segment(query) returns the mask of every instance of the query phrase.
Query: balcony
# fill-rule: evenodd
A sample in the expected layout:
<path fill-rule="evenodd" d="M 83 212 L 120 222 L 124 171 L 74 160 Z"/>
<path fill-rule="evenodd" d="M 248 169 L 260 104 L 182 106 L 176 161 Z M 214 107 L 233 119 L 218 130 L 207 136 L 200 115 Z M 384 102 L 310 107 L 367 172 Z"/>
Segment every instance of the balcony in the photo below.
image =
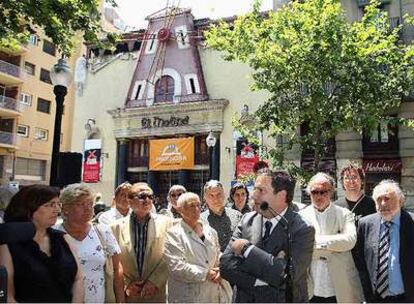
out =
<path fill-rule="evenodd" d="M 6 53 L 6 54 L 15 56 L 24 54 L 25 53 L 28 51 L 27 44 L 26 42 L 26 44 L 22 44 L 18 45 L 18 47 L 13 49 L 9 47 L 3 46 L 0 45 L 0 51 Z"/>
<path fill-rule="evenodd" d="M 0 116 L 4 118 L 11 118 L 15 117 L 20 116 L 20 102 L 12 98 L 4 96 L 0 96 Z"/>
<path fill-rule="evenodd" d="M 7 132 L 3 131 L 0 131 L 0 148 L 4 148 L 13 149 L 13 150 L 17 149 L 16 144 L 16 133 Z"/>
<path fill-rule="evenodd" d="M 357 0 L 358 7 L 362 7 L 368 5 L 370 2 L 370 0 Z M 387 4 L 388 4 L 392 1 L 390 0 L 379 0 L 379 1 L 382 5 Z"/>
<path fill-rule="evenodd" d="M 198 94 L 187 94 L 189 95 L 184 95 L 174 96 L 174 100 L 172 101 L 164 101 L 158 102 L 154 104 L 154 100 L 152 99 L 148 99 L 130 100 L 128 101 L 126 106 L 127 108 L 136 107 L 144 107 L 154 105 L 176 104 L 194 102 L 204 101 L 208 100 L 208 95 Z"/>
<path fill-rule="evenodd" d="M 12 85 L 17 85 L 23 83 L 24 80 L 26 75 L 25 71 L 23 69 L 16 65 L 0 60 L 0 82 L 7 86 Z"/>

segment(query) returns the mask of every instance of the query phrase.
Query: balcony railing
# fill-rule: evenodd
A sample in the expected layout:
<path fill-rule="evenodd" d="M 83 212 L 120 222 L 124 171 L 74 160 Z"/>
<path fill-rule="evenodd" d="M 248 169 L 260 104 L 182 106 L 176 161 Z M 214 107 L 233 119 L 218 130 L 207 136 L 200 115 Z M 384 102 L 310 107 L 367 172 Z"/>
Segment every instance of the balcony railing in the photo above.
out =
<path fill-rule="evenodd" d="M 204 101 L 208 100 L 208 95 L 198 94 L 190 94 L 186 95 L 182 95 L 174 96 L 174 101 L 163 101 L 154 103 L 154 101 L 152 100 L 147 99 L 129 100 L 127 103 L 126 107 L 130 108 L 131 107 L 146 107 L 148 103 L 149 104 L 158 105 L 172 104 L 187 103 L 193 102 Z"/>
<path fill-rule="evenodd" d="M 20 103 L 16 100 L 12 98 L 4 96 L 0 96 L 0 108 L 2 108 L 15 111 L 20 112 Z"/>
<path fill-rule="evenodd" d="M 4 61 L 0 60 L 0 72 L 3 73 L 10 75 L 14 77 L 23 79 L 25 76 L 26 75 L 24 70 L 18 66 Z"/>
<path fill-rule="evenodd" d="M 361 7 L 368 5 L 370 2 L 370 0 L 357 0 L 358 6 Z M 390 0 L 380 0 L 378 1 L 382 4 L 388 4 L 392 1 Z"/>
<path fill-rule="evenodd" d="M 16 134 L 8 132 L 2 131 L 0 131 L 0 144 L 15 145 L 16 139 Z"/>

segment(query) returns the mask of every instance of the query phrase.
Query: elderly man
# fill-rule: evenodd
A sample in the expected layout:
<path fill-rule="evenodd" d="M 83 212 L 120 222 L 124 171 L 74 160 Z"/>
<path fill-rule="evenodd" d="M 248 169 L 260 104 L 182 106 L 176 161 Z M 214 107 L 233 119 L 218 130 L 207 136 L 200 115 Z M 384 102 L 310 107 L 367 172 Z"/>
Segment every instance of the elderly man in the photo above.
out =
<path fill-rule="evenodd" d="M 414 214 L 403 210 L 404 196 L 398 184 L 391 180 L 384 180 L 373 189 L 373 197 L 376 204 L 377 213 L 373 214 L 361 219 L 358 229 L 357 252 L 357 257 L 356 261 L 364 291 L 365 297 L 368 302 L 380 302 L 384 303 L 401 302 L 414 302 Z"/>
<path fill-rule="evenodd" d="M 115 236 L 121 249 L 120 259 L 123 266 L 126 300 L 128 302 L 166 302 L 166 284 L 168 276 L 168 269 L 163 259 L 164 243 L 167 229 L 171 226 L 171 219 L 165 216 L 152 213 L 153 202 L 154 198 L 152 189 L 145 183 L 137 183 L 132 185 L 127 196 L 132 212 L 131 214 L 117 221 L 111 226 Z"/>
<path fill-rule="evenodd" d="M 245 214 L 238 226 L 220 261 L 220 269 L 222 277 L 235 285 L 234 292 L 234 298 L 235 302 L 263 303 L 268 302 L 308 302 L 307 281 L 307 274 L 311 260 L 314 240 L 314 228 L 305 222 L 299 214 L 293 211 L 292 201 L 295 187 L 295 180 L 285 171 L 271 171 L 265 168 L 258 171 L 254 187 L 253 198 L 256 205 L 260 206 L 256 211 Z M 289 247 L 288 235 L 290 236 L 291 243 Z"/>
<path fill-rule="evenodd" d="M 348 209 L 337 206 L 330 201 L 335 191 L 335 183 L 332 177 L 324 173 L 318 173 L 310 179 L 307 188 L 307 192 L 311 198 L 311 205 L 298 212 L 313 225 L 316 231 L 314 248 L 308 283 L 309 281 L 309 294 L 310 302 L 317 303 L 330 303 L 334 302 L 357 303 L 363 301 L 363 294 L 357 270 L 351 254 L 351 250 L 354 246 L 356 242 L 356 229 L 352 213 Z"/>
<path fill-rule="evenodd" d="M 204 192 L 204 199 L 207 203 L 208 209 L 201 214 L 201 219 L 206 220 L 212 228 L 216 230 L 218 234 L 220 247 L 221 251 L 223 252 L 229 242 L 233 232 L 237 226 L 242 216 L 240 212 L 231 208 L 225 207 L 225 198 L 223 185 L 218 180 L 210 180 L 205 184 L 203 194 Z"/>
<path fill-rule="evenodd" d="M 365 174 L 361 167 L 355 164 L 351 163 L 344 167 L 343 167 L 340 173 L 340 177 L 342 182 L 342 185 L 345 191 L 345 198 L 339 199 L 336 203 L 337 205 L 348 209 L 355 214 L 355 220 L 357 225 L 360 218 L 365 216 L 376 212 L 375 208 L 375 204 L 372 198 L 365 194 L 364 191 Z"/>
<path fill-rule="evenodd" d="M 125 182 L 116 187 L 113 199 L 113 206 L 108 210 L 100 214 L 98 218 L 99 223 L 109 225 L 116 221 L 118 219 L 128 216 L 131 212 L 127 196 L 129 191 L 131 187 L 131 183 Z"/>

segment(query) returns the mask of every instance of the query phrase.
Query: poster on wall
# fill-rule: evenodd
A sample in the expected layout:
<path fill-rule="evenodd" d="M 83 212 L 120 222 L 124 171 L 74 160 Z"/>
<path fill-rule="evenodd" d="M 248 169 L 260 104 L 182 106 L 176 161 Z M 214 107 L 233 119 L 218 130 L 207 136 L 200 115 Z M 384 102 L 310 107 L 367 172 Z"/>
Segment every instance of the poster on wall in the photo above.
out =
<path fill-rule="evenodd" d="M 156 171 L 184 170 L 182 169 L 190 170 L 194 168 L 194 137 L 190 137 L 186 138 L 174 138 L 155 140 L 150 140 L 150 154 L 149 169 Z"/>
<path fill-rule="evenodd" d="M 83 182 L 88 183 L 96 183 L 100 181 L 101 156 L 102 143 L 102 139 L 91 139 L 89 140 L 85 140 L 84 146 L 83 169 Z"/>
<path fill-rule="evenodd" d="M 237 179 L 248 176 L 254 174 L 254 168 L 255 164 L 259 161 L 259 157 L 257 153 L 255 151 L 253 147 L 248 144 L 245 144 L 243 148 L 241 149 L 240 154 L 236 156 L 236 177 Z"/>

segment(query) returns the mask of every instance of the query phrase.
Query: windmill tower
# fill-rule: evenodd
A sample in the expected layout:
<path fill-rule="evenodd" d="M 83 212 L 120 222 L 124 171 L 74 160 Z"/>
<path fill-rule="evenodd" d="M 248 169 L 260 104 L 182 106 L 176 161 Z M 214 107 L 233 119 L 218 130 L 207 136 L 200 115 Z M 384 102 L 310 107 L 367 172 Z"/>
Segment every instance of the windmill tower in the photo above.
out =
<path fill-rule="evenodd" d="M 168 6 L 147 17 L 148 27 L 143 36 L 141 49 L 127 97 L 126 107 L 135 107 L 150 106 L 161 103 L 172 103 L 177 104 L 181 102 L 200 101 L 207 100 L 208 97 L 201 66 L 197 45 L 200 38 L 194 30 L 193 19 L 190 9 L 185 9 L 174 6 Z"/>

